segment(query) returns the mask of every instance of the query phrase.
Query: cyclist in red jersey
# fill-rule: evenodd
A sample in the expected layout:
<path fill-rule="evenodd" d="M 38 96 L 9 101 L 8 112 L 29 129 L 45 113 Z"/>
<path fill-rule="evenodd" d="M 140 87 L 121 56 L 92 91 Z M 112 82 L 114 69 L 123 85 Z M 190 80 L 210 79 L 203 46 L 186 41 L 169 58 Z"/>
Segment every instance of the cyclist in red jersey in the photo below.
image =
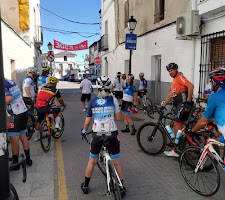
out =
<path fill-rule="evenodd" d="M 174 127 L 173 131 L 176 138 L 177 132 L 177 131 L 182 129 L 183 125 L 176 121 L 180 121 L 183 122 L 187 120 L 189 115 L 189 109 L 191 105 L 193 105 L 192 99 L 194 87 L 194 85 L 188 81 L 185 77 L 178 72 L 178 65 L 174 63 L 170 63 L 170 64 L 166 66 L 170 76 L 173 78 L 173 82 L 172 82 L 170 91 L 164 103 L 161 108 L 163 110 L 165 107 L 171 100 L 173 98 L 174 105 L 176 106 L 174 122 Z M 165 151 L 164 153 L 168 156 L 180 157 L 178 156 L 180 155 L 173 150 L 169 151 Z"/>
<path fill-rule="evenodd" d="M 39 134 L 40 129 L 40 125 L 41 121 L 45 118 L 46 113 L 49 113 L 56 114 L 55 122 L 55 128 L 59 130 L 60 130 L 60 126 L 59 125 L 62 113 L 60 107 L 53 105 L 51 105 L 55 97 L 56 97 L 62 106 L 66 107 L 66 103 L 63 100 L 59 91 L 59 90 L 56 89 L 56 84 L 57 86 L 58 79 L 54 77 L 49 77 L 48 81 L 48 85 L 43 86 L 39 92 L 37 97 L 36 106 L 38 118 L 38 122 L 35 129 L 35 141 L 38 141 L 40 138 L 40 132 Z"/>

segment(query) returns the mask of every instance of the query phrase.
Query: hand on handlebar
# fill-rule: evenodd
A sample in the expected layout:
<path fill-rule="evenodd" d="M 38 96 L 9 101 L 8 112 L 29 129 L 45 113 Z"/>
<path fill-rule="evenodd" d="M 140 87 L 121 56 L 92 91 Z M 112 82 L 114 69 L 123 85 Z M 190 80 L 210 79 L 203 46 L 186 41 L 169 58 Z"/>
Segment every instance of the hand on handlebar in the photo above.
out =
<path fill-rule="evenodd" d="M 166 109 L 164 106 L 161 106 L 160 109 L 160 111 L 162 111 Z"/>
<path fill-rule="evenodd" d="M 85 135 L 86 131 L 83 129 L 81 129 L 81 136 L 83 137 Z"/>

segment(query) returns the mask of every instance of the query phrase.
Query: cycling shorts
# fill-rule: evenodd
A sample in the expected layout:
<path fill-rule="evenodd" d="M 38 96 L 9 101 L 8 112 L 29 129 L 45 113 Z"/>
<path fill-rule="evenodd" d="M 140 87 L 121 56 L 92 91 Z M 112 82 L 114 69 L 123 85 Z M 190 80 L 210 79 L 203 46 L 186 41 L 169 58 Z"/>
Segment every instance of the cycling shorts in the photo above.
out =
<path fill-rule="evenodd" d="M 88 103 L 89 102 L 91 98 L 91 94 L 82 94 L 81 99 L 82 102 L 85 102 L 87 98 Z"/>
<path fill-rule="evenodd" d="M 138 98 L 141 99 L 145 94 L 146 96 L 147 91 L 148 90 L 143 90 L 145 91 L 138 91 Z"/>
<path fill-rule="evenodd" d="M 115 91 L 115 97 L 118 99 L 122 99 L 123 97 L 123 91 Z"/>
<path fill-rule="evenodd" d="M 44 121 L 46 114 L 46 113 L 51 114 L 57 114 L 61 111 L 60 108 L 61 107 L 55 106 L 48 106 L 44 107 L 38 108 L 37 109 L 38 122 L 39 122 L 41 123 L 43 119 Z"/>
<path fill-rule="evenodd" d="M 28 97 L 23 97 L 24 102 L 28 110 L 28 113 L 31 114 L 33 112 L 34 108 L 34 102 Z"/>
<path fill-rule="evenodd" d="M 102 149 L 103 141 L 107 141 L 108 151 L 112 159 L 116 159 L 120 157 L 120 138 L 118 132 L 119 131 L 113 131 L 110 136 L 106 136 L 98 135 L 98 133 L 94 132 L 92 134 L 92 139 L 90 147 L 90 157 L 93 158 L 98 158 L 101 150 Z"/>
<path fill-rule="evenodd" d="M 190 111 L 186 112 L 185 110 L 185 106 L 184 103 L 180 102 L 176 104 L 175 116 L 174 120 L 174 124 L 180 126 L 183 124 L 179 123 L 180 122 L 178 121 L 183 122 L 187 121 L 190 113 Z"/>
<path fill-rule="evenodd" d="M 29 113 L 25 112 L 17 115 L 13 115 L 9 117 L 10 122 L 10 126 L 8 130 L 9 137 L 10 136 L 20 136 L 20 134 L 25 134 L 26 132 L 27 123 L 28 119 L 28 114 Z"/>
<path fill-rule="evenodd" d="M 121 111 L 121 112 L 126 114 L 130 114 L 131 106 L 132 108 L 132 102 L 128 102 L 123 100 L 122 102 Z"/>

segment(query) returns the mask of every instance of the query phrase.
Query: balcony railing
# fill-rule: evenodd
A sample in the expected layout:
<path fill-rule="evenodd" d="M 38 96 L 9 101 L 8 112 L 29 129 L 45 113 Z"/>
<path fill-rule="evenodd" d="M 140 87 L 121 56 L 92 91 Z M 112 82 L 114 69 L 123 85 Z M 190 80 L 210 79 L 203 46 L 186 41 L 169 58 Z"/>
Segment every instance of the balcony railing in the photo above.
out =
<path fill-rule="evenodd" d="M 106 34 L 102 36 L 101 39 L 101 51 L 105 51 L 109 49 L 108 44 L 108 34 Z"/>
<path fill-rule="evenodd" d="M 43 28 L 39 26 L 37 27 L 35 27 L 35 38 L 34 36 L 35 42 L 36 44 L 41 45 L 43 44 Z"/>

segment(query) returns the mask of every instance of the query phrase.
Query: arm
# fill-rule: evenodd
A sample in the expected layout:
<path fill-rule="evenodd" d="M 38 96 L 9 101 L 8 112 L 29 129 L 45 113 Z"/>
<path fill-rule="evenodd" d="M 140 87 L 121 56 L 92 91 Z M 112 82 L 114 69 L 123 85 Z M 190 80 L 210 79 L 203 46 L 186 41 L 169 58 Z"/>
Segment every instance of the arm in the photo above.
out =
<path fill-rule="evenodd" d="M 13 100 L 13 97 L 11 96 L 6 96 L 5 99 L 6 105 L 10 104 Z"/>
<path fill-rule="evenodd" d="M 191 102 L 193 94 L 194 86 L 191 82 L 188 86 L 188 94 L 187 101 L 190 102 Z"/>
<path fill-rule="evenodd" d="M 118 101 L 115 97 L 113 97 L 113 101 L 115 106 L 115 112 L 114 116 L 116 120 L 120 121 L 121 119 L 121 115 Z"/>
<path fill-rule="evenodd" d="M 66 104 L 62 98 L 59 98 L 58 100 L 62 106 L 66 107 Z"/>
<path fill-rule="evenodd" d="M 89 126 L 90 126 L 91 121 L 92 117 L 86 117 L 84 124 L 84 130 L 87 131 Z"/>
<path fill-rule="evenodd" d="M 192 128 L 192 132 L 196 132 L 202 128 L 204 128 L 209 122 L 209 120 L 202 116 L 198 121 L 196 125 Z"/>
<path fill-rule="evenodd" d="M 170 93 L 169 93 L 163 105 L 162 106 L 164 107 L 170 102 L 172 98 L 172 94 Z"/>
<path fill-rule="evenodd" d="M 24 89 L 27 95 L 31 98 L 32 97 L 30 92 L 29 87 L 24 87 Z"/>

